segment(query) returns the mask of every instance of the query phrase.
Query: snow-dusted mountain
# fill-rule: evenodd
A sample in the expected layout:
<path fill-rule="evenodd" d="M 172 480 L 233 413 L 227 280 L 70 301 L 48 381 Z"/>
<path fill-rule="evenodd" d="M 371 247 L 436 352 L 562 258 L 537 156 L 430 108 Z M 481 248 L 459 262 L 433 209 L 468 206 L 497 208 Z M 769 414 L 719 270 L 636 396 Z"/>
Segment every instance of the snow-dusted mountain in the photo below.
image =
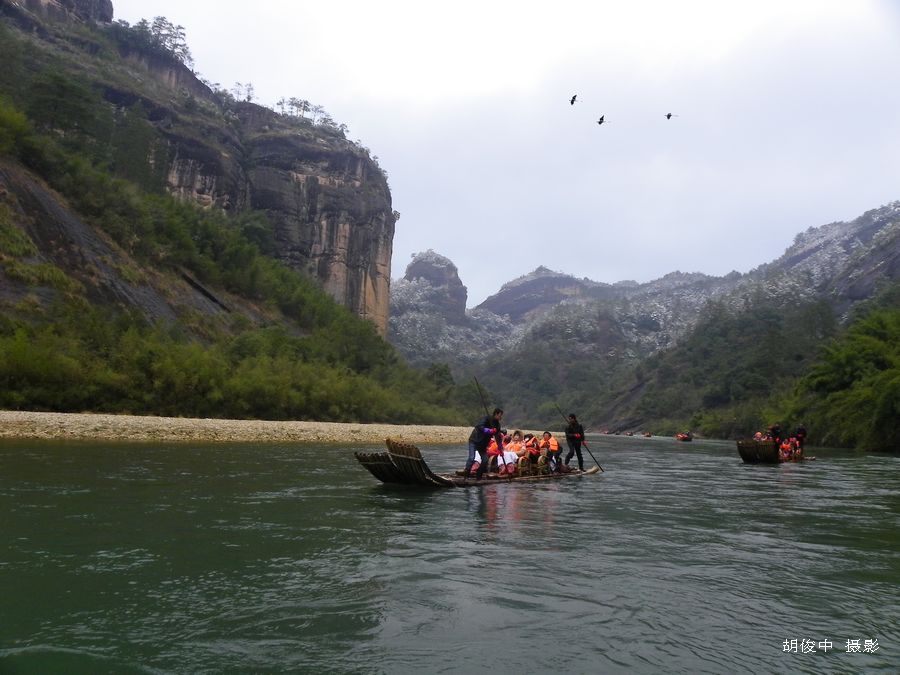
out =
<path fill-rule="evenodd" d="M 840 319 L 858 302 L 870 298 L 882 283 L 900 278 L 900 202 L 894 202 L 847 222 L 835 222 L 801 232 L 782 256 L 745 274 L 734 272 L 720 278 L 697 273 L 673 272 L 643 285 L 629 280 L 611 285 L 580 279 L 541 267 L 504 285 L 499 291 L 472 310 L 465 310 L 466 290 L 452 261 L 430 250 L 414 257 L 403 279 L 392 281 L 388 338 L 411 363 L 445 362 L 456 368 L 486 362 L 528 340 L 537 340 L 549 330 L 564 331 L 572 337 L 574 352 L 597 358 L 638 360 L 676 344 L 695 327 L 702 309 L 711 301 L 721 302 L 732 311 L 739 311 L 754 298 L 763 297 L 784 306 L 816 300 L 827 300 Z"/>

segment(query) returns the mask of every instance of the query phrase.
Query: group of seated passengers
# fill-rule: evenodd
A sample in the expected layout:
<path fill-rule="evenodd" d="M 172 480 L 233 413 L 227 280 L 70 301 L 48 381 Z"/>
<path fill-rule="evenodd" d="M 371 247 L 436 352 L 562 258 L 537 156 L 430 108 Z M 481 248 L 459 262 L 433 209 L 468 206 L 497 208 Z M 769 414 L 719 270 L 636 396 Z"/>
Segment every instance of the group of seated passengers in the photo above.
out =
<path fill-rule="evenodd" d="M 776 443 L 781 461 L 790 461 L 796 459 L 802 459 L 803 455 L 803 448 L 805 440 L 805 429 L 801 426 L 795 435 L 784 438 L 780 437 L 781 428 L 777 425 L 772 425 L 765 434 L 758 430 L 754 435 L 754 440 L 759 441 L 772 441 Z"/>
<path fill-rule="evenodd" d="M 541 456 L 545 457 L 551 472 L 559 472 L 564 470 L 561 459 L 562 449 L 559 443 L 549 431 L 545 431 L 540 439 L 529 432 L 523 435 L 522 431 L 516 430 L 510 436 L 505 430 L 501 430 L 503 437 L 503 444 L 500 448 L 494 438 L 490 440 L 486 452 L 490 470 L 494 465 L 500 475 L 511 475 L 516 473 L 520 465 L 538 466 Z M 470 475 L 474 476 L 479 466 L 477 460 L 471 470 Z"/>

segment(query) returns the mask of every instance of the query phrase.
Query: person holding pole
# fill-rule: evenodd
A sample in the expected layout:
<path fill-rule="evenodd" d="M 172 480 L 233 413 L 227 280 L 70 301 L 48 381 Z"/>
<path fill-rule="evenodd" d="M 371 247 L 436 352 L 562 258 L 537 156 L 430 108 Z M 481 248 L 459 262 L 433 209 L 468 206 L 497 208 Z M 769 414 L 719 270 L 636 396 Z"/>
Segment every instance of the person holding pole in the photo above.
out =
<path fill-rule="evenodd" d="M 584 439 L 584 431 L 582 426 L 581 429 L 581 440 L 580 446 L 586 450 L 592 458 L 601 472 L 605 472 L 603 468 L 597 461 L 586 442 Z M 571 420 L 565 416 L 558 404 L 557 403 L 556 407 L 561 416 L 565 419 L 568 424 Z M 574 414 L 569 417 L 575 418 Z M 581 459 L 580 452 L 579 454 L 579 460 Z M 574 420 L 577 424 L 577 419 Z"/>
<path fill-rule="evenodd" d="M 576 415 L 570 413 L 567 419 L 568 424 L 565 430 L 565 434 L 566 440 L 569 450 L 564 461 L 566 467 L 568 467 L 573 455 L 577 455 L 579 469 L 584 472 L 583 459 L 581 449 L 582 443 L 584 436 L 584 428 L 578 421 Z"/>
<path fill-rule="evenodd" d="M 481 479 L 488 466 L 487 455 L 486 451 L 492 437 L 497 441 L 498 447 L 502 448 L 502 435 L 500 425 L 503 415 L 503 409 L 495 408 L 492 414 L 486 416 L 475 424 L 468 441 L 468 456 L 463 478 L 467 481 L 477 455 L 480 463 L 476 472 L 475 479 Z"/>

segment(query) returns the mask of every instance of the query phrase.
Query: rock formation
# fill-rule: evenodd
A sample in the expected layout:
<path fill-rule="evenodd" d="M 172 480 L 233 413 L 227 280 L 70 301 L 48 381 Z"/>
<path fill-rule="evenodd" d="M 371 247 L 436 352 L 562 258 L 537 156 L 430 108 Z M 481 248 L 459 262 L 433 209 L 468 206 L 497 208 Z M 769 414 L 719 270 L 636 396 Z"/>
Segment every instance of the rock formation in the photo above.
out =
<path fill-rule="evenodd" d="M 337 133 L 289 120 L 264 107 L 247 102 L 237 102 L 234 107 L 233 130 L 229 128 L 200 136 L 175 121 L 162 131 L 167 139 L 169 162 L 165 180 L 169 193 L 204 206 L 239 212 L 247 208 L 264 213 L 274 228 L 277 258 L 289 266 L 317 279 L 332 297 L 358 315 L 373 322 L 383 336 L 388 323 L 391 258 L 396 217 L 384 174 L 367 153 Z"/>
<path fill-rule="evenodd" d="M 418 289 L 419 293 L 409 292 L 403 293 L 398 290 L 397 301 L 402 302 L 401 298 L 420 306 L 427 305 L 430 311 L 434 311 L 451 323 L 459 324 L 466 320 L 467 289 L 459 279 L 457 266 L 448 259 L 430 249 L 424 253 L 416 254 L 407 267 L 403 280 L 410 289 Z"/>
<path fill-rule="evenodd" d="M 450 363 L 454 365 L 473 362 L 499 349 L 509 341 L 515 329 L 509 321 L 487 310 L 466 310 L 467 290 L 459 278 L 456 266 L 449 259 L 431 250 L 415 255 L 407 268 L 404 278 L 394 281 L 391 288 L 391 315 L 387 337 L 411 363 L 425 365 L 432 363 Z"/>
<path fill-rule="evenodd" d="M 328 293 L 362 317 L 371 320 L 384 336 L 387 328 L 392 248 L 396 217 L 391 206 L 391 197 L 384 174 L 367 155 L 340 135 L 304 130 L 285 124 L 277 114 L 265 108 L 246 103 L 239 106 L 238 113 L 245 139 L 244 149 L 248 206 L 267 215 L 274 226 L 279 258 L 288 265 L 318 278 Z M 241 194 L 240 185 L 237 194 L 224 196 L 238 201 Z"/>

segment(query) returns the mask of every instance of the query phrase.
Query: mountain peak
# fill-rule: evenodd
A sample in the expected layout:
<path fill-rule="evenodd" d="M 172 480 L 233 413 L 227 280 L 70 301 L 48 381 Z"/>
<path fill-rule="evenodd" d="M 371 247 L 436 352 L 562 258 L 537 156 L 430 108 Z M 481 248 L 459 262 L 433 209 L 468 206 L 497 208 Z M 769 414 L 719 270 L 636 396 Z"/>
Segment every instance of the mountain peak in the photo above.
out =
<path fill-rule="evenodd" d="M 604 285 L 585 279 L 580 280 L 570 275 L 552 270 L 542 265 L 533 271 L 504 284 L 498 293 L 488 298 L 477 309 L 486 309 L 500 316 L 508 316 L 511 321 L 516 322 L 527 320 L 529 316 L 545 311 L 568 299 L 583 297 L 591 290 Z"/>
<path fill-rule="evenodd" d="M 391 292 L 391 300 L 395 310 L 402 308 L 413 309 L 425 303 L 440 308 L 438 312 L 451 321 L 464 321 L 467 298 L 467 290 L 458 276 L 458 269 L 452 261 L 430 249 L 424 252 L 414 254 L 403 279 L 394 283 Z"/>

